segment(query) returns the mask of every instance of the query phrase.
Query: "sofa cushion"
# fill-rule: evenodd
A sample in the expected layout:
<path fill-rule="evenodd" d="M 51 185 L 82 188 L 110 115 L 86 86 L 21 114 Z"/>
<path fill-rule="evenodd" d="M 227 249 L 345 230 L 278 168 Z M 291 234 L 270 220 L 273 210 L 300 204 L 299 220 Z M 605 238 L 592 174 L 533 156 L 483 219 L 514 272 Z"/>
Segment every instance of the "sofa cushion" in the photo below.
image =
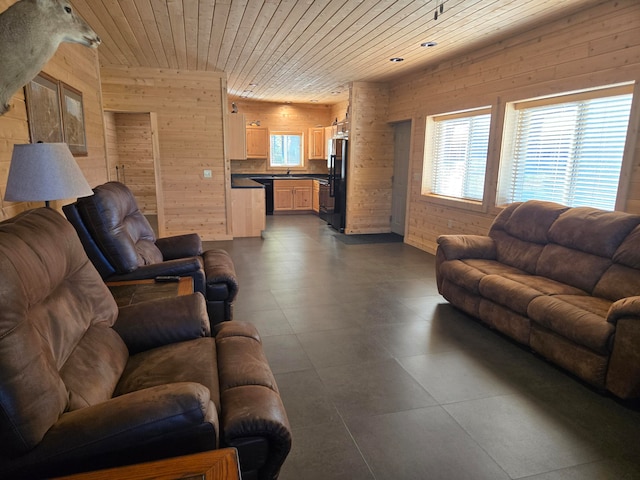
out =
<path fill-rule="evenodd" d="M 526 314 L 529 303 L 535 298 L 544 294 L 539 291 L 523 284 L 500 275 L 487 275 L 480 281 L 480 292 L 483 297 L 508 308 L 522 315 Z"/>
<path fill-rule="evenodd" d="M 60 372 L 61 377 L 69 393 L 69 399 L 68 410 L 74 410 L 104 402 L 111 398 L 129 357 L 127 348 L 118 334 L 111 328 L 104 323 L 90 327 L 76 347 Z"/>
<path fill-rule="evenodd" d="M 100 276 L 88 259 L 73 227 L 55 210 L 42 208 L 25 212 L 0 224 L 0 328 L 0 441 L 0 447 L 6 456 L 23 454 L 34 447 L 68 407 L 69 400 L 67 388 L 59 372 L 71 357 L 91 325 L 113 325 L 117 315 L 117 306 Z"/>
<path fill-rule="evenodd" d="M 545 244 L 549 242 L 548 233 L 550 228 L 562 213 L 570 208 L 556 203 L 550 202 L 533 200 L 521 204 L 514 210 L 504 226 L 504 230 L 511 235 L 521 240 L 541 244 Z"/>
<path fill-rule="evenodd" d="M 617 212 L 610 212 L 588 207 L 576 207 L 568 210 L 558 217 L 549 230 L 549 241 L 553 243 L 584 252 L 611 259 L 616 251 L 623 241 L 640 222 L 640 216 Z"/>
<path fill-rule="evenodd" d="M 188 341 L 171 344 L 136 354 L 131 356 L 113 395 L 117 396 L 155 386 L 171 383 L 185 382 L 200 383 L 209 389 L 211 401 L 215 404 L 218 414 L 220 410 L 220 402 L 217 357 L 215 340 L 211 336 Z"/>
<path fill-rule="evenodd" d="M 610 266 L 602 276 L 593 291 L 593 295 L 615 301 L 627 297 L 640 296 L 640 271 L 623 265 L 615 264 Z"/>
<path fill-rule="evenodd" d="M 499 262 L 519 269 L 529 273 L 535 273 L 537 262 L 540 255 L 543 249 L 543 245 L 520 239 L 509 234 L 506 232 L 497 230 L 491 233 L 496 245 L 496 257 Z"/>
<path fill-rule="evenodd" d="M 559 295 L 557 296 L 540 296 L 530 302 L 527 314 L 532 321 L 561 336 L 575 343 L 586 347 L 598 353 L 606 355 L 610 352 L 611 343 L 615 328 L 612 324 L 606 321 L 607 314 L 612 302 L 598 297 L 578 295 Z"/>
<path fill-rule="evenodd" d="M 443 277 L 475 294 L 479 294 L 479 285 L 482 278 L 489 274 L 501 275 L 509 273 L 523 273 L 519 269 L 506 265 L 494 260 L 474 259 L 467 259 L 463 260 L 453 260 L 443 262 L 440 267 L 440 273 Z"/>
<path fill-rule="evenodd" d="M 613 256 L 613 262 L 621 264 L 636 269 L 640 269 L 640 226 L 637 226 L 624 240 L 620 245 Z"/>
<path fill-rule="evenodd" d="M 117 182 L 109 182 L 94 188 L 94 195 L 78 199 L 77 205 L 80 216 L 103 253 L 119 274 L 128 273 L 143 265 L 158 263 L 163 261 L 162 253 L 155 245 L 155 235 L 148 221 L 140 211 L 132 192 L 125 186 Z"/>
<path fill-rule="evenodd" d="M 555 244 L 548 244 L 543 250 L 537 263 L 536 274 L 542 276 L 570 285 L 585 291 L 591 293 L 606 270 L 611 266 L 612 262 L 610 259 L 578 250 Z"/>

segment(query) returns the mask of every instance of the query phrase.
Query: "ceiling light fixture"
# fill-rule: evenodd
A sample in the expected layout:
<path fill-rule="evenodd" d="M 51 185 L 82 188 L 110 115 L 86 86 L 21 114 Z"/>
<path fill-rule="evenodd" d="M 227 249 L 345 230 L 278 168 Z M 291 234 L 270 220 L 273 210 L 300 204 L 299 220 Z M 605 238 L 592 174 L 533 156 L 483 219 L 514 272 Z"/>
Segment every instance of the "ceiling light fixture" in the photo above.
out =
<path fill-rule="evenodd" d="M 421 47 L 434 47 L 438 45 L 437 42 L 433 41 L 428 41 L 420 44 Z"/>
<path fill-rule="evenodd" d="M 404 58 L 398 57 L 394 57 L 390 59 L 391 62 L 395 62 L 396 63 L 404 61 Z"/>

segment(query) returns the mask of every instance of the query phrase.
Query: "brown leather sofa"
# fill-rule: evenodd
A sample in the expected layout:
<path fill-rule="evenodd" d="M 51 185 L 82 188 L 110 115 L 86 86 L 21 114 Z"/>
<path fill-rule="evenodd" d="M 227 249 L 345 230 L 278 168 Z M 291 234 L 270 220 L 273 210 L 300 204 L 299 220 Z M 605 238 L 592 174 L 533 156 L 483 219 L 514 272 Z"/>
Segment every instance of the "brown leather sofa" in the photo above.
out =
<path fill-rule="evenodd" d="M 238 284 L 233 263 L 227 252 L 221 249 L 214 249 L 203 252 L 201 240 L 197 233 L 161 238 L 156 238 L 151 226 L 139 209 L 133 193 L 123 183 L 109 182 L 95 188 L 92 196 L 80 198 L 77 202 L 63 207 L 65 215 L 75 228 L 89 257 L 106 281 L 132 280 L 152 278 L 159 276 L 191 276 L 194 281 L 194 290 L 203 293 L 207 301 L 207 308 L 212 325 L 220 321 L 232 319 L 232 305 L 238 291 Z"/>
<path fill-rule="evenodd" d="M 587 208 L 572 208 L 549 202 L 529 201 L 509 205 L 495 219 L 487 236 L 467 235 L 446 235 L 439 237 L 436 264 L 437 283 L 440 292 L 451 304 L 523 344 L 597 388 L 606 390 L 623 399 L 640 398 L 640 216 Z"/>
<path fill-rule="evenodd" d="M 132 305 L 119 310 L 98 272 L 88 259 L 72 226 L 56 211 L 44 208 L 28 211 L 0 224 L 0 478 L 41 478 L 140 462 L 228 446 L 237 447 L 243 479 L 274 479 L 290 449 L 291 439 L 287 417 L 274 379 L 263 352 L 259 336 L 250 324 L 235 321 L 218 324 L 212 338 L 204 300 L 200 293 Z"/>

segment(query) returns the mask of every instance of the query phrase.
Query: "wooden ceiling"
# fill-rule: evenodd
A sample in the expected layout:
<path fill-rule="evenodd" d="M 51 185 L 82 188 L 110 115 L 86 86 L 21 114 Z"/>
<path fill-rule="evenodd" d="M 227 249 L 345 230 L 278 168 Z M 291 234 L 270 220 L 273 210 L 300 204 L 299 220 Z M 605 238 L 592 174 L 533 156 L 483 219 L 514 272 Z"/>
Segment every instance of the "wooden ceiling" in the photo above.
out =
<path fill-rule="evenodd" d="M 333 104 L 348 98 L 348 84 L 353 81 L 386 81 L 449 58 L 539 24 L 550 21 L 598 3 L 602 0 L 239 0 L 71 0 L 75 7 L 104 41 L 98 50 L 102 66 L 154 67 L 158 68 L 223 71 L 227 73 L 229 94 L 231 98 L 244 96 L 255 100 L 280 102 Z M 435 47 L 420 47 L 426 41 L 438 42 Z M 389 60 L 399 56 L 405 61 L 394 63 Z"/>

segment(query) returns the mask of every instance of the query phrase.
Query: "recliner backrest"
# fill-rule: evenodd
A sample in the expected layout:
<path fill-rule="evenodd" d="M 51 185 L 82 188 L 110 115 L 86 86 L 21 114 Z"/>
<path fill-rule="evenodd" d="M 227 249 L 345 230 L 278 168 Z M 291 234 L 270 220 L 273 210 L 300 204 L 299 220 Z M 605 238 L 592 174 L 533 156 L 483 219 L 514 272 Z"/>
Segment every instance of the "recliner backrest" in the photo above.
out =
<path fill-rule="evenodd" d="M 44 208 L 25 212 L 0 224 L 0 354 L 0 450 L 4 456 L 20 455 L 35 447 L 63 412 L 107 400 L 111 395 L 127 361 L 128 353 L 123 341 L 112 328 L 118 313 L 116 303 L 95 268 L 87 257 L 73 227 L 56 211 Z"/>
<path fill-rule="evenodd" d="M 156 238 L 151 226 L 139 209 L 133 193 L 124 184 L 117 182 L 108 182 L 95 188 L 93 196 L 79 198 L 76 204 L 80 217 L 96 243 L 117 273 L 122 274 L 132 272 L 140 266 L 162 262 L 163 258 L 162 254 L 155 244 Z"/>

